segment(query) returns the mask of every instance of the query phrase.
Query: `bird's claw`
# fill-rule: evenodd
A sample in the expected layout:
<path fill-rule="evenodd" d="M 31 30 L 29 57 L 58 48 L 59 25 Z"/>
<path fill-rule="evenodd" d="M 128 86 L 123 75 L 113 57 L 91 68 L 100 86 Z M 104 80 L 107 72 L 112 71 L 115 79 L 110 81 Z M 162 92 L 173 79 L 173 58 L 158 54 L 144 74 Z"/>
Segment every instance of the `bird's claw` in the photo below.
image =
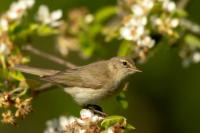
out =
<path fill-rule="evenodd" d="M 102 111 L 104 110 L 100 107 L 101 106 L 89 104 L 83 107 L 87 109 L 88 109 L 92 111 L 93 111 L 94 114 L 97 114 L 103 117 L 106 117 L 108 115 Z"/>

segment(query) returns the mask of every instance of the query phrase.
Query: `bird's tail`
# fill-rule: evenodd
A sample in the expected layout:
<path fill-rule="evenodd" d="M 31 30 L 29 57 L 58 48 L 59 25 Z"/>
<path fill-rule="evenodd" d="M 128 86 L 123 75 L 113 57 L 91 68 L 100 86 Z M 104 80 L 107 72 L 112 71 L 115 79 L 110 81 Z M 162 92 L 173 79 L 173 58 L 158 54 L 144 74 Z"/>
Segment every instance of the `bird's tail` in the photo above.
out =
<path fill-rule="evenodd" d="M 16 70 L 26 73 L 39 76 L 41 77 L 54 75 L 55 74 L 59 72 L 58 70 L 45 69 L 32 67 L 24 65 L 18 65 L 16 66 L 12 69 Z"/>

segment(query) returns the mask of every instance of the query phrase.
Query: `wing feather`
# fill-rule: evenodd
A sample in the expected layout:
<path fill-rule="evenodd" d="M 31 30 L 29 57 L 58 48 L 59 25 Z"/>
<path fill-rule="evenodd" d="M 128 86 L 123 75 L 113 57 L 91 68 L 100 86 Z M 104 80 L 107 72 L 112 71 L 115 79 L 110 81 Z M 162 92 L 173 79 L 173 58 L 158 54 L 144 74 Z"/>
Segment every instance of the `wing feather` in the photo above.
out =
<path fill-rule="evenodd" d="M 47 76 L 43 78 L 44 80 L 53 82 L 58 84 L 62 84 L 71 87 L 82 87 L 87 88 L 98 89 L 104 86 L 108 81 L 111 77 L 110 76 L 108 67 L 106 61 L 100 61 L 102 62 L 95 63 L 80 67 L 72 69 L 68 69 L 51 76 Z"/>

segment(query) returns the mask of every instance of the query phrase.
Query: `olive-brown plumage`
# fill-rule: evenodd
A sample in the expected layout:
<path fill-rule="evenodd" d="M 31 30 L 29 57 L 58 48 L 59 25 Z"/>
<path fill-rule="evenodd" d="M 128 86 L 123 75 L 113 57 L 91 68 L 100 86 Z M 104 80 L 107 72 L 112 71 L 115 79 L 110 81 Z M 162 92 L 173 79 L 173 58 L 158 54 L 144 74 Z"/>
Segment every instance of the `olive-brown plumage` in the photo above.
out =
<path fill-rule="evenodd" d="M 56 84 L 63 85 L 65 89 L 64 90 L 72 96 L 78 104 L 82 105 L 93 104 L 100 100 L 101 100 L 114 94 L 118 90 L 117 87 L 122 80 L 129 75 L 139 71 L 136 67 L 134 63 L 130 58 L 126 57 L 114 57 L 108 60 L 99 61 L 83 66 L 71 69 L 67 69 L 64 71 L 52 70 L 36 68 L 25 66 L 16 66 L 15 69 L 23 72 L 40 76 L 42 80 L 44 80 L 48 82 Z"/>

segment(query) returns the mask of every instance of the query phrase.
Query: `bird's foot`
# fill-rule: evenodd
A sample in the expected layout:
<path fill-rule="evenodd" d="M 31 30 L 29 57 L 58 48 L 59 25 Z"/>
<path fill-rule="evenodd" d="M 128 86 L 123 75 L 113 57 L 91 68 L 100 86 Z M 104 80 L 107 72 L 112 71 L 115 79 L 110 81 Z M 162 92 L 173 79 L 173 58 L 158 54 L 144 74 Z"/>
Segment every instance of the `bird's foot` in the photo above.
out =
<path fill-rule="evenodd" d="M 83 107 L 87 109 L 88 109 L 94 112 L 94 114 L 97 114 L 103 117 L 106 117 L 108 115 L 102 111 L 104 110 L 100 107 L 101 106 L 90 104 L 87 105 Z"/>

